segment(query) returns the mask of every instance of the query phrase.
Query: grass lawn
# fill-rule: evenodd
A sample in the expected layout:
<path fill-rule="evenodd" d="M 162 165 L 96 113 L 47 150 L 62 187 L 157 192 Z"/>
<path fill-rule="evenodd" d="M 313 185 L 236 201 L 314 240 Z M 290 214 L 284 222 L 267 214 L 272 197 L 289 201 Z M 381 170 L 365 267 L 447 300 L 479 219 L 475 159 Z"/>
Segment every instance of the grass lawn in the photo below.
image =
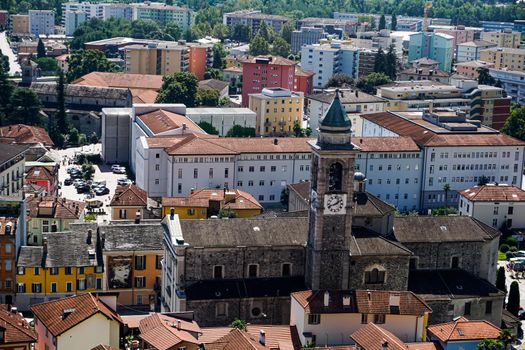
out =
<path fill-rule="evenodd" d="M 498 260 L 507 260 L 507 258 L 506 253 L 504 253 L 500 251 L 498 251 Z"/>

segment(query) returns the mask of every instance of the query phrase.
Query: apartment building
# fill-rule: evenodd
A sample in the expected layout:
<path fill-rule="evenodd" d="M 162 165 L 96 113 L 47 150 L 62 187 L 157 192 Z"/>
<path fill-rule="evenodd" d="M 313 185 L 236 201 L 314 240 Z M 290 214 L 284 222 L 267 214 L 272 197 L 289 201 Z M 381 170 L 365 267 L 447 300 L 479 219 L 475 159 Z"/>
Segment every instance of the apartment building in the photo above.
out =
<path fill-rule="evenodd" d="M 18 218 L 14 217 L 10 217 L 0 216 L 0 251 L 1 267 L 0 274 L 0 302 L 7 304 L 14 304 L 16 290 L 15 286 L 16 276 L 16 259 L 18 246 L 17 243 L 17 236 L 21 236 L 24 235 L 22 228 L 17 225 Z"/>
<path fill-rule="evenodd" d="M 479 122 L 467 119 L 463 114 L 448 110 L 421 112 L 387 112 L 363 115 L 364 122 L 363 131 L 363 136 L 390 136 L 397 137 L 404 136 L 412 138 L 421 149 L 422 165 L 422 171 L 419 177 L 420 189 L 420 201 L 419 208 L 423 210 L 445 206 L 457 206 L 459 199 L 459 191 L 476 185 L 481 179 L 486 179 L 490 182 L 507 183 L 521 187 L 522 179 L 521 175 L 524 162 L 525 143 L 521 141 L 484 126 Z M 448 190 L 445 185 L 449 186 Z"/>
<path fill-rule="evenodd" d="M 493 63 L 495 69 L 507 69 L 517 71 L 525 71 L 525 49 L 509 48 L 504 48 L 499 47 L 483 50 L 480 53 L 480 59 L 486 62 Z"/>
<path fill-rule="evenodd" d="M 352 38 L 351 41 L 354 46 L 371 50 L 377 50 L 380 48 L 385 52 L 389 50 L 390 46 L 394 45 L 394 50 L 399 60 L 402 60 L 404 47 L 403 43 L 405 39 L 405 33 L 393 32 L 388 29 L 384 29 L 379 31 L 357 32 L 357 39 Z"/>
<path fill-rule="evenodd" d="M 87 16 L 85 12 L 81 11 L 65 11 L 63 17 L 64 15 L 65 31 L 66 36 L 72 36 L 74 32 L 79 25 L 87 20 Z"/>
<path fill-rule="evenodd" d="M 434 29 L 434 33 L 439 33 L 448 35 L 452 37 L 453 47 L 453 54 L 455 58 L 457 51 L 457 45 L 464 43 L 473 41 L 477 33 L 478 33 L 482 30 L 478 28 L 468 28 L 462 25 L 451 27 L 452 28 L 444 27 L 438 27 Z"/>
<path fill-rule="evenodd" d="M 191 43 L 187 43 L 189 50 L 189 54 L 188 71 L 196 75 L 199 80 L 203 80 L 205 72 L 207 68 L 211 68 L 213 64 L 213 44 Z"/>
<path fill-rule="evenodd" d="M 304 105 L 304 95 L 300 92 L 293 92 L 287 89 L 279 88 L 264 88 L 261 93 L 255 94 L 249 94 L 249 109 L 256 113 L 256 134 L 263 136 L 289 136 L 293 134 L 293 127 L 296 122 L 302 125 Z"/>
<path fill-rule="evenodd" d="M 483 32 L 481 34 L 481 38 L 482 40 L 496 44 L 497 47 L 518 48 L 520 47 L 521 39 L 521 33 L 518 31 L 514 31 L 511 29 L 504 29 L 499 31 Z"/>
<path fill-rule="evenodd" d="M 301 52 L 302 46 L 306 45 L 315 44 L 319 42 L 322 38 L 326 37 L 327 33 L 325 32 L 323 28 L 317 27 L 301 27 L 300 30 L 296 30 L 292 32 L 291 37 L 291 52 L 294 54 Z"/>
<path fill-rule="evenodd" d="M 439 61 L 439 68 L 444 71 L 450 72 L 452 68 L 453 51 L 454 51 L 453 37 L 446 34 L 439 33 L 419 32 L 421 33 L 410 34 L 408 60 L 410 62 L 424 57 Z"/>
<path fill-rule="evenodd" d="M 165 3 L 153 2 L 148 2 L 132 4 L 133 10 L 133 20 L 153 20 L 163 27 L 170 23 L 175 23 L 182 32 L 186 31 L 193 24 L 193 11 L 188 8 L 185 8 L 176 6 L 166 5 Z"/>
<path fill-rule="evenodd" d="M 249 104 L 249 94 L 261 93 L 264 88 L 283 88 L 293 91 L 294 86 L 295 68 L 295 62 L 279 56 L 259 56 L 255 57 L 247 57 L 241 60 L 243 72 L 242 106 L 246 108 Z"/>
<path fill-rule="evenodd" d="M 456 73 L 462 76 L 467 77 L 471 79 L 477 80 L 479 76 L 479 70 L 482 68 L 486 68 L 488 69 L 494 66 L 494 64 L 478 60 L 468 61 L 458 63 L 455 65 L 455 69 Z"/>
<path fill-rule="evenodd" d="M 92 18 L 96 18 L 105 20 L 111 18 L 122 18 L 131 21 L 133 13 L 132 7 L 130 4 L 116 3 L 102 3 L 80 2 L 68 2 L 62 4 L 62 12 L 64 15 L 62 19 L 62 23 L 66 29 L 66 35 L 73 35 L 67 33 L 73 33 L 80 23 L 81 23 Z"/>
<path fill-rule="evenodd" d="M 241 24 L 249 27 L 253 36 L 254 36 L 258 33 L 260 25 L 264 22 L 273 29 L 277 33 L 281 32 L 283 25 L 291 20 L 291 19 L 285 16 L 273 15 L 268 14 L 264 14 L 260 11 L 256 10 L 239 10 L 241 11 L 232 12 L 223 14 L 223 23 L 232 29 L 237 25 Z"/>
<path fill-rule="evenodd" d="M 14 144 L 0 143 L 0 147 L 2 151 L 0 155 L 0 199 L 5 200 L 23 200 L 23 182 L 25 167 L 25 153 L 30 147 L 27 145 Z"/>
<path fill-rule="evenodd" d="M 103 5 L 103 19 L 106 20 L 112 18 L 121 18 L 132 21 L 133 17 L 133 8 L 130 4 L 118 3 L 107 3 Z"/>
<path fill-rule="evenodd" d="M 509 22 L 489 21 L 480 21 L 480 25 L 481 24 L 484 31 L 485 32 L 501 31 L 502 30 L 511 29 L 511 31 L 514 27 L 514 23 L 513 22 Z"/>
<path fill-rule="evenodd" d="M 362 92 L 358 90 L 344 89 L 340 89 L 340 101 L 347 114 L 352 124 L 352 131 L 354 136 L 362 136 L 362 120 L 361 115 L 367 113 L 373 113 L 385 111 L 385 100 L 379 97 Z M 317 135 L 319 130 L 319 126 L 322 119 L 329 109 L 336 92 L 332 89 L 328 89 L 321 92 L 313 94 L 307 97 L 306 102 L 306 114 L 308 118 L 308 125 L 312 130 L 313 135 Z"/>
<path fill-rule="evenodd" d="M 81 12 L 85 13 L 87 20 L 94 18 L 103 19 L 104 9 L 104 3 L 79 2 L 66 2 L 62 4 L 62 13 L 71 12 Z"/>
<path fill-rule="evenodd" d="M 422 30 L 423 19 L 419 17 L 397 16 L 397 26 L 396 30 L 401 31 L 418 32 Z M 349 20 L 353 21 L 358 22 L 363 18 L 372 18 L 375 22 L 375 26 L 378 27 L 381 15 L 368 13 L 350 13 L 334 12 L 333 17 L 336 19 L 340 19 Z M 385 19 L 387 28 L 391 28 L 391 15 L 385 15 Z M 436 19 L 428 19 L 433 23 Z M 450 21 L 447 23 L 450 24 Z"/>
<path fill-rule="evenodd" d="M 29 33 L 29 16 L 27 15 L 20 14 L 16 14 L 11 16 L 11 28 L 13 35 L 28 35 Z"/>
<path fill-rule="evenodd" d="M 55 24 L 55 15 L 54 11 L 50 10 L 29 10 L 28 12 L 29 20 L 28 18 L 29 31 L 31 34 L 37 37 L 40 35 L 47 35 L 54 34 Z"/>
<path fill-rule="evenodd" d="M 126 46 L 123 48 L 125 60 L 125 72 L 133 74 L 168 75 L 173 73 L 189 71 L 189 49 L 186 45 L 182 45 L 176 42 L 159 41 L 146 44 L 137 44 Z"/>
<path fill-rule="evenodd" d="M 358 24 L 356 21 L 341 19 L 330 18 L 320 17 L 307 17 L 297 21 L 298 28 L 307 27 L 314 27 L 323 28 L 326 33 L 333 37 L 336 37 L 342 40 L 345 33 L 348 35 L 352 35 L 356 34 L 358 28 Z"/>
<path fill-rule="evenodd" d="M 303 46 L 301 52 L 301 68 L 315 73 L 313 84 L 314 88 L 321 88 L 325 86 L 333 75 L 338 73 L 345 74 L 357 79 L 359 75 L 360 63 L 360 49 L 349 45 L 344 45 L 337 42 L 333 42 L 330 44 L 316 44 Z"/>
<path fill-rule="evenodd" d="M 313 78 L 315 74 L 314 72 L 302 69 L 296 66 L 295 71 L 294 82 L 294 86 L 292 90 L 302 92 L 306 96 L 312 94 L 313 90 Z"/>
<path fill-rule="evenodd" d="M 496 79 L 496 80 L 501 82 L 503 88 L 508 96 L 512 98 L 512 102 L 516 102 L 518 103 L 525 104 L 525 71 L 516 71 L 504 69 L 493 69 L 492 67 L 489 71 L 490 75 Z"/>
<path fill-rule="evenodd" d="M 310 176 L 311 153 L 306 138 L 219 138 L 208 135 L 185 134 L 167 137 L 139 137 L 136 150 L 136 184 L 147 191 L 149 197 L 170 197 L 187 195 L 195 188 L 239 189 L 249 193 L 262 203 L 279 203 L 282 189 L 288 184 L 308 180 Z"/>
<path fill-rule="evenodd" d="M 461 62 L 466 62 L 478 60 L 480 59 L 480 51 L 490 48 L 497 47 L 497 44 L 488 41 L 480 40 L 475 40 L 473 41 L 465 42 L 457 45 L 456 56 L 456 62 L 460 63 Z"/>

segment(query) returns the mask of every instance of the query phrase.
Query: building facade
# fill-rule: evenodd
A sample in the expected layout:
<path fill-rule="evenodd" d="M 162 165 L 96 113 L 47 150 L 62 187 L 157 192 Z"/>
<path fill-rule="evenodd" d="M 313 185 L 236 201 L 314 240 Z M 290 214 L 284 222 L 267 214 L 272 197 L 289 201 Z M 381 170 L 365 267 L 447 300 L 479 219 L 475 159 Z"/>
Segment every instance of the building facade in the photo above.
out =
<path fill-rule="evenodd" d="M 12 31 L 13 35 L 27 35 L 30 33 L 29 30 L 29 15 L 16 14 L 11 16 L 11 23 Z"/>
<path fill-rule="evenodd" d="M 29 18 L 28 19 L 29 32 L 33 35 L 37 37 L 40 35 L 47 35 L 54 34 L 55 24 L 55 15 L 54 11 L 48 10 L 29 10 L 28 13 Z"/>
<path fill-rule="evenodd" d="M 267 25 L 273 28 L 274 32 L 280 33 L 284 24 L 290 21 L 290 18 L 283 16 L 264 14 L 257 10 L 241 10 L 236 12 L 226 13 L 223 14 L 223 23 L 232 29 L 237 25 L 241 24 L 246 26 L 250 28 L 252 36 L 254 36 L 258 33 L 260 25 L 264 22 Z"/>
<path fill-rule="evenodd" d="M 219 136 L 226 136 L 231 129 L 232 128 L 237 125 L 246 128 L 256 128 L 256 114 L 250 108 L 212 108 L 200 107 L 198 108 L 186 108 L 186 116 L 197 124 L 204 122 L 210 123 L 219 133 Z"/>
<path fill-rule="evenodd" d="M 410 35 L 408 58 L 409 62 L 415 60 L 426 57 L 435 60 L 439 62 L 439 68 L 444 71 L 450 72 L 452 68 L 452 63 L 454 47 L 453 42 L 453 37 L 446 34 L 434 33 L 424 33 L 423 32 Z"/>
<path fill-rule="evenodd" d="M 64 13 L 65 27 L 65 34 L 68 36 L 72 36 L 74 32 L 79 25 L 87 20 L 87 16 L 85 12 L 81 11 L 67 11 Z"/>
<path fill-rule="evenodd" d="M 462 25 L 451 28 L 439 28 L 434 29 L 434 33 L 439 33 L 448 35 L 453 38 L 453 54 L 456 58 L 457 49 L 457 45 L 464 43 L 474 41 L 475 35 L 481 31 L 481 29 L 467 28 Z"/>
<path fill-rule="evenodd" d="M 510 29 L 506 29 L 499 31 L 481 32 L 481 38 L 482 40 L 496 44 L 497 47 L 518 48 L 520 47 L 521 39 L 521 33 L 518 31 L 513 31 Z"/>
<path fill-rule="evenodd" d="M 2 150 L 2 155 L 0 158 L 0 198 L 3 200 L 23 200 L 23 192 L 25 164 L 25 153 L 29 148 L 29 146 L 13 144 L 1 144 Z"/>
<path fill-rule="evenodd" d="M 456 62 L 460 63 L 462 62 L 466 62 L 480 60 L 480 54 L 481 50 L 484 50 L 490 48 L 496 47 L 498 45 L 491 42 L 482 40 L 475 40 L 473 41 L 465 42 L 457 45 L 456 56 Z"/>
<path fill-rule="evenodd" d="M 516 71 L 525 71 L 525 49 L 505 48 L 498 47 L 484 50 L 480 51 L 480 60 L 494 64 L 494 69 L 506 69 Z"/>
<path fill-rule="evenodd" d="M 315 27 L 301 27 L 300 29 L 292 32 L 291 40 L 292 52 L 294 54 L 301 52 L 301 48 L 305 45 L 316 44 L 323 38 L 327 35 L 323 28 Z"/>
<path fill-rule="evenodd" d="M 193 13 L 192 9 L 168 5 L 164 3 L 154 2 L 148 2 L 146 3 L 138 3 L 132 5 L 133 11 L 133 20 L 152 20 L 158 23 L 162 27 L 166 26 L 169 23 L 175 23 L 182 32 L 186 31 L 193 23 Z"/>
<path fill-rule="evenodd" d="M 525 72 L 521 71 L 517 71 L 502 69 L 494 69 L 490 68 L 489 72 L 492 77 L 501 82 L 503 88 L 509 97 L 511 97 L 513 102 L 521 103 L 521 104 L 525 103 Z"/>
<path fill-rule="evenodd" d="M 175 42 L 157 42 L 148 44 L 140 45 L 139 44 L 126 46 L 124 49 L 125 61 L 125 72 L 133 74 L 168 75 L 173 73 L 189 71 L 189 50 L 187 46 L 179 44 Z"/>

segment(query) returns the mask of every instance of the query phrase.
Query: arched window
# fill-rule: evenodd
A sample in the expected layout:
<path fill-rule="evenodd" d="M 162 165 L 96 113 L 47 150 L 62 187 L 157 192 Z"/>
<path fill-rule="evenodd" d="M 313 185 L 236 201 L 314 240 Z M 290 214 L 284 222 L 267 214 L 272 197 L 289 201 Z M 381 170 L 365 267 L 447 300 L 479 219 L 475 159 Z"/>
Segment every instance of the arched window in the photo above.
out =
<path fill-rule="evenodd" d="M 365 283 L 368 284 L 382 284 L 384 283 L 385 275 L 385 271 L 375 267 L 370 270 L 366 271 L 365 272 Z"/>
<path fill-rule="evenodd" d="M 329 175 L 328 190 L 331 191 L 341 191 L 342 189 L 342 177 L 343 169 L 342 165 L 338 162 L 334 162 L 336 163 L 331 164 L 329 170 Z"/>

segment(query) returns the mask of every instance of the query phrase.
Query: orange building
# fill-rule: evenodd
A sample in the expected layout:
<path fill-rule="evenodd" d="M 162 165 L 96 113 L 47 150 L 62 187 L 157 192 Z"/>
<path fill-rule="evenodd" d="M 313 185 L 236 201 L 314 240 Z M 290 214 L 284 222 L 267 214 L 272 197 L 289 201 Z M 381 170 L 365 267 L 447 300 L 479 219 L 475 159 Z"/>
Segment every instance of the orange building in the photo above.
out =
<path fill-rule="evenodd" d="M 294 91 L 303 92 L 304 96 L 310 95 L 313 90 L 313 77 L 315 73 L 310 71 L 304 70 L 296 66 L 295 70 L 294 85 Z"/>
<path fill-rule="evenodd" d="M 192 43 L 188 43 L 189 51 L 189 66 L 188 71 L 196 75 L 199 80 L 204 80 L 204 74 L 207 68 L 212 66 L 213 62 L 213 46 L 208 44 Z"/>
<path fill-rule="evenodd" d="M 16 234 L 22 234 L 22 232 L 17 232 L 17 218 L 12 218 L 0 217 L 0 258 L 2 262 L 2 265 L 0 269 L 0 303 L 12 304 L 15 291 L 15 281 L 16 277 L 15 273 L 16 245 Z"/>
<path fill-rule="evenodd" d="M 111 209 L 111 220 L 134 220 L 136 217 L 143 218 L 147 207 L 147 193 L 142 189 L 135 185 L 132 184 L 127 186 L 117 186 L 115 193 L 111 201 L 109 206 Z"/>

